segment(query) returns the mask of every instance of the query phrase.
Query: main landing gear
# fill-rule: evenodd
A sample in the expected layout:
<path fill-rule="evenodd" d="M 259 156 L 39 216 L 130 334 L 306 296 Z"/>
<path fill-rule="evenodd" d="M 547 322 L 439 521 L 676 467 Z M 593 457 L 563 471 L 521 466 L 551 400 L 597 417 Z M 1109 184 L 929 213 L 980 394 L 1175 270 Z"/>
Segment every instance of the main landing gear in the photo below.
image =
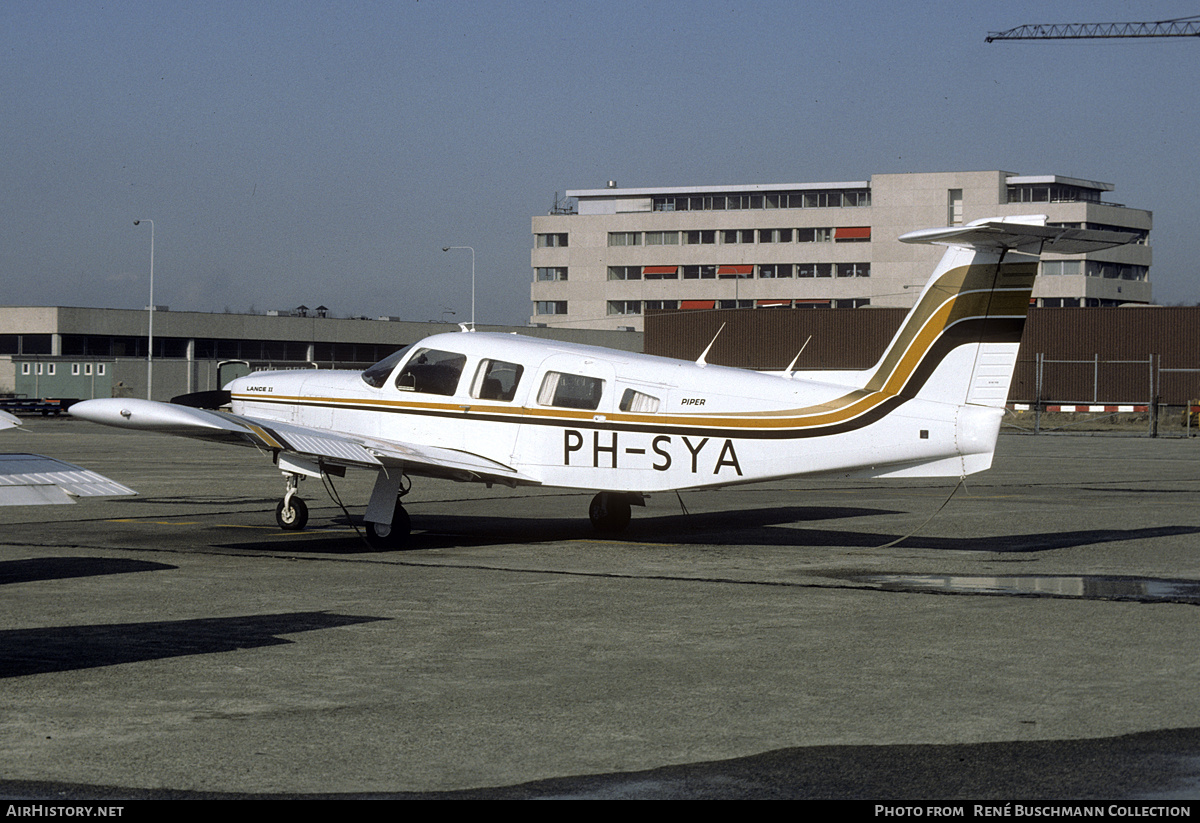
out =
<path fill-rule="evenodd" d="M 589 507 L 589 517 L 594 528 L 597 532 L 605 534 L 615 534 L 624 530 L 631 520 L 631 505 L 645 505 L 643 496 L 611 492 L 600 492 L 593 498 Z"/>
<path fill-rule="evenodd" d="M 399 550 L 406 546 L 410 533 L 410 518 L 400 499 L 411 490 L 411 482 L 403 472 L 393 468 L 390 472 L 380 468 L 364 518 L 369 543 L 375 548 L 381 550 Z"/>

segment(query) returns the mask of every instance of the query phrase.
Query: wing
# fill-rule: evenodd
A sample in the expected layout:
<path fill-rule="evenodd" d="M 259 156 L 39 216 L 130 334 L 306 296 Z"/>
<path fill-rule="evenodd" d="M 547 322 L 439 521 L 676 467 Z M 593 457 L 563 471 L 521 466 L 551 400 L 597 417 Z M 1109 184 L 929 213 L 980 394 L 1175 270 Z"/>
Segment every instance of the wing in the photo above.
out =
<path fill-rule="evenodd" d="M 209 410 L 145 400 L 108 398 L 78 402 L 69 409 L 70 414 L 90 421 L 121 428 L 151 431 L 232 444 L 252 446 L 279 456 L 282 468 L 313 474 L 321 467 L 399 468 L 410 474 L 462 480 L 474 480 L 512 485 L 539 484 L 536 479 L 524 475 L 507 465 L 473 453 L 428 445 L 362 436 Z"/>
<path fill-rule="evenodd" d="M 73 497 L 136 495 L 135 491 L 97 473 L 57 459 L 34 454 L 0 454 L 0 506 L 27 505 L 58 505 L 74 503 Z"/>

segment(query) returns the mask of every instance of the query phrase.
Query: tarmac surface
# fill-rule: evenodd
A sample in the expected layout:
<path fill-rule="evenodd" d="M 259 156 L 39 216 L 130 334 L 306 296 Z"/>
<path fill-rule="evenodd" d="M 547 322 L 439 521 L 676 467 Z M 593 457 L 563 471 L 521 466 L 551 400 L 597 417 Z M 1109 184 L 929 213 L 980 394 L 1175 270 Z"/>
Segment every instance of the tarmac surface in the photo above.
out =
<path fill-rule="evenodd" d="M 954 481 L 793 481 L 682 494 L 654 495 L 618 540 L 597 538 L 587 522 L 588 493 L 502 489 L 417 479 L 406 501 L 415 531 L 407 552 L 371 552 L 318 481 L 302 484 L 312 517 L 305 533 L 280 532 L 273 520 L 284 482 L 269 460 L 251 450 L 107 429 L 78 421 L 35 419 L 2 437 L 5 450 L 43 453 L 89 467 L 139 491 L 139 497 L 84 500 L 73 506 L 0 508 L 0 793 L 5 798 L 274 797 L 461 797 L 1001 799 L 1192 799 L 1200 797 L 1200 441 L 1127 437 L 1002 436 L 994 468 L 951 494 Z M 355 518 L 363 513 L 372 478 L 352 472 L 335 487 Z"/>

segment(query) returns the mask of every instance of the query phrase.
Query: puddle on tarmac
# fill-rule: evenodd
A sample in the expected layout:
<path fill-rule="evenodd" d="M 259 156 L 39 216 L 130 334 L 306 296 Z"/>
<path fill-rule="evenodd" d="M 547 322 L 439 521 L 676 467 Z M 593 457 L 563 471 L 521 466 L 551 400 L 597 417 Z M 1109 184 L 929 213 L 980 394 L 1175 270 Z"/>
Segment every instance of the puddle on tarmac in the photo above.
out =
<path fill-rule="evenodd" d="M 1139 577 L 1046 575 L 1038 576 L 981 576 L 873 574 L 853 576 L 853 580 L 876 584 L 883 590 L 939 593 L 1052 597 L 1150 602 L 1166 602 L 1200 604 L 1200 581 Z"/>

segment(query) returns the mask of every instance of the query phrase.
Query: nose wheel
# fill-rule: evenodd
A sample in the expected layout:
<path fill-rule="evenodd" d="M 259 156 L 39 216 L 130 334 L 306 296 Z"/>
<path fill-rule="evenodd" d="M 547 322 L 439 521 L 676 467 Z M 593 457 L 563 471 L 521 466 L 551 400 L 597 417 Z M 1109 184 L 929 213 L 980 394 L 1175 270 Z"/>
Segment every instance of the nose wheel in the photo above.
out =
<path fill-rule="evenodd" d="M 292 497 L 290 501 L 284 500 L 280 501 L 276 508 L 276 520 L 280 528 L 286 530 L 303 530 L 306 526 L 309 516 L 307 504 L 300 497 Z"/>
<path fill-rule="evenodd" d="M 304 529 L 308 521 L 309 514 L 307 506 L 303 500 L 297 496 L 299 476 L 291 473 L 287 478 L 287 487 L 285 495 L 276 508 L 276 517 L 277 523 L 281 529 L 298 531 Z"/>

